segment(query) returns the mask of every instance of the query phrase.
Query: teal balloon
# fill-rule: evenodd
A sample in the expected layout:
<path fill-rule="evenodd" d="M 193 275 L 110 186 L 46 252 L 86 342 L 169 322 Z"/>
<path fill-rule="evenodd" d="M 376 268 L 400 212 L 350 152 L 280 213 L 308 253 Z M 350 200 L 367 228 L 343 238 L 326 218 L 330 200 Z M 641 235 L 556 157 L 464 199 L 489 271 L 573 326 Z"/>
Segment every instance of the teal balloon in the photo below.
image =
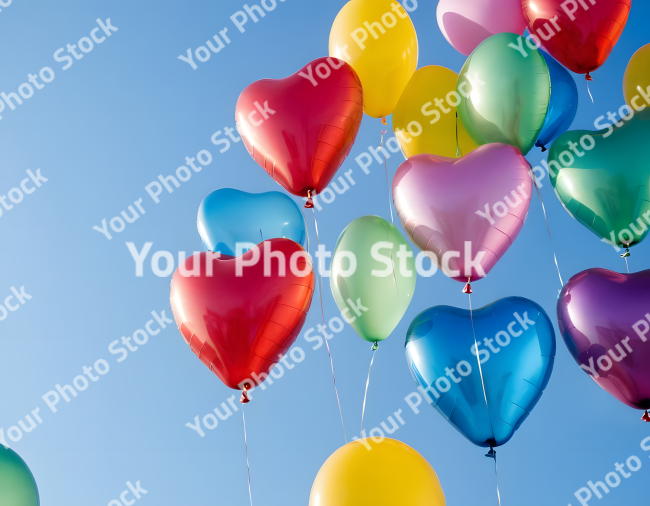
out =
<path fill-rule="evenodd" d="M 9 448 L 0 443 L 0 506 L 39 506 L 40 501 L 36 482 L 32 473 L 27 465 L 19 455 Z"/>
<path fill-rule="evenodd" d="M 603 240 L 619 247 L 631 247 L 641 242 L 648 234 L 650 223 L 650 122 L 636 116 L 620 127 L 593 132 L 582 130 L 570 131 L 562 135 L 552 144 L 548 158 L 550 179 L 557 196 L 571 216 Z"/>
<path fill-rule="evenodd" d="M 460 101 L 457 111 L 464 127 L 477 144 L 502 143 L 516 147 L 525 155 L 531 150 L 539 136 L 545 121 L 551 95 L 551 80 L 547 64 L 538 50 L 530 48 L 526 43 L 526 39 L 513 33 L 500 33 L 490 37 L 480 44 L 468 58 L 460 74 L 457 90 Z"/>
<path fill-rule="evenodd" d="M 394 225 L 377 216 L 365 216 L 356 219 L 349 224 L 341 234 L 336 245 L 331 264 L 330 282 L 333 295 L 338 306 L 347 320 L 354 319 L 350 324 L 364 340 L 375 343 L 384 340 L 389 337 L 404 315 L 413 297 L 417 276 L 412 248 L 404 237 Z"/>

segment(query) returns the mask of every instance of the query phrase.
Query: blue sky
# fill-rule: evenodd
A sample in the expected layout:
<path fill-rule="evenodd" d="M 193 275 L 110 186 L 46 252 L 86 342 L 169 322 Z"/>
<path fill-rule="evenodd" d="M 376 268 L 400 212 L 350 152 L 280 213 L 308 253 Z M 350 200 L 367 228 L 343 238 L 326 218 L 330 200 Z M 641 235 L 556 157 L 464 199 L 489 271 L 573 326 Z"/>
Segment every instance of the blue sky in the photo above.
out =
<path fill-rule="evenodd" d="M 135 277 L 135 264 L 125 243 L 153 243 L 152 251 L 191 252 L 203 249 L 196 227 L 196 213 L 203 197 L 216 188 L 230 187 L 254 193 L 280 189 L 237 142 L 222 154 L 210 137 L 233 126 L 237 95 L 255 79 L 286 77 L 327 52 L 330 26 L 345 0 L 318 2 L 287 0 L 257 23 L 249 22 L 241 34 L 229 18 L 243 7 L 241 1 L 197 2 L 53 2 L 17 0 L 0 10 L 0 91 L 15 93 L 28 76 L 50 66 L 56 77 L 14 110 L 0 111 L 0 196 L 5 194 L 38 169 L 47 181 L 0 217 L 0 300 L 22 285 L 32 298 L 0 323 L 0 426 L 5 432 L 38 407 L 43 423 L 10 445 L 26 459 L 35 474 L 44 504 L 76 506 L 108 503 L 137 481 L 148 491 L 136 504 L 248 504 L 248 494 L 241 411 L 202 436 L 184 425 L 226 401 L 232 392 L 196 359 L 172 323 L 118 363 L 108 346 L 146 325 L 153 311 L 171 316 L 168 277 L 156 277 L 146 263 L 143 277 Z M 579 504 L 572 494 L 590 480 L 597 481 L 634 454 L 642 459 L 643 467 L 597 504 L 628 504 L 646 495 L 650 462 L 638 444 L 649 434 L 637 413 L 604 392 L 576 365 L 560 339 L 554 373 L 540 403 L 511 441 L 499 451 L 502 504 L 558 505 Z M 344 442 L 326 351 L 301 336 L 296 343 L 306 356 L 246 406 L 253 499 L 258 505 L 305 505 L 318 468 Z M 407 423 L 393 435 L 421 452 L 437 471 L 449 504 L 496 504 L 493 464 L 428 406 L 415 416 L 403 399 L 416 389 L 404 357 L 404 338 L 411 320 L 424 309 L 441 304 L 468 307 L 461 284 L 438 273 L 430 279 L 418 278 L 414 299 L 400 324 L 375 355 L 364 426 L 375 427 L 400 408 Z M 624 272 L 620 255 L 567 215 L 546 179 L 541 190 L 554 240 L 550 244 L 539 200 L 535 197 L 526 223 L 516 242 L 487 278 L 475 284 L 473 302 L 478 308 L 505 296 L 524 296 L 542 305 L 555 323 L 559 283 L 553 259 L 554 247 L 564 279 L 593 266 Z M 321 241 L 332 249 L 340 232 L 353 218 L 374 214 L 390 219 L 383 166 L 374 163 L 366 176 L 353 159 L 379 142 L 380 121 L 365 116 L 357 141 L 342 170 L 352 169 L 357 184 L 317 214 Z M 637 48 L 649 42 L 646 27 L 650 6 L 636 0 L 625 32 L 606 64 L 594 74 L 592 105 L 583 76 L 575 76 L 581 101 L 573 129 L 593 129 L 594 119 L 623 105 L 622 80 L 627 63 Z M 348 326 L 330 341 L 348 436 L 357 432 L 371 347 Z M 420 41 L 420 66 L 438 64 L 458 72 L 466 59 L 445 41 L 435 21 L 436 1 L 422 1 L 412 16 Z M 203 149 L 213 155 L 212 163 L 155 204 L 144 189 L 160 175 L 169 175 Z M 111 369 L 68 403 L 61 399 L 54 414 L 41 397 L 68 383 L 102 358 Z M 109 17 L 117 30 L 65 70 L 52 56 L 60 48 L 76 43 Z M 195 69 L 176 57 L 203 44 L 226 26 L 232 42 Z M 93 229 L 143 198 L 144 215 L 110 240 Z M 648 243 L 633 248 L 629 264 L 634 272 L 648 268 Z M 323 304 L 327 320 L 339 314 L 326 281 Z M 303 331 L 321 322 L 316 296 Z M 387 162 L 391 177 L 403 159 L 395 154 Z M 535 166 L 542 158 L 536 149 L 527 157 Z"/>

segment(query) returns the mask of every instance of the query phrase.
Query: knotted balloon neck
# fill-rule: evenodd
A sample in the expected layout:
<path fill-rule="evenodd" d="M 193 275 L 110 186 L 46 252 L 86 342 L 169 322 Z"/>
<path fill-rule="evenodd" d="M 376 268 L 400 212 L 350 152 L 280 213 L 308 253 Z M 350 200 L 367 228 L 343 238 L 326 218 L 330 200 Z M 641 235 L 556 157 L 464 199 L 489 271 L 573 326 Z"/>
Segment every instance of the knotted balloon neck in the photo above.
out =
<path fill-rule="evenodd" d="M 493 447 L 492 448 L 491 446 L 489 451 L 485 456 L 485 457 L 492 458 L 496 461 L 496 452 Z"/>
<path fill-rule="evenodd" d="M 538 140 L 535 144 L 535 146 L 541 148 L 541 152 L 546 152 L 547 150 L 546 146 Z"/>
<path fill-rule="evenodd" d="M 472 294 L 473 292 L 471 286 L 471 277 L 468 277 L 468 281 L 462 291 L 464 293 L 468 294 Z"/>
<path fill-rule="evenodd" d="M 248 395 L 248 385 L 245 385 L 243 388 L 242 394 L 240 399 L 240 403 L 245 404 L 249 403 L 250 401 L 250 399 Z"/>
<path fill-rule="evenodd" d="M 647 409 L 645 412 L 645 413 L 641 419 L 642 421 L 646 422 L 650 422 L 650 414 Z"/>
<path fill-rule="evenodd" d="M 378 342 L 375 342 L 372 347 L 371 349 L 372 351 L 376 351 L 378 348 Z"/>
<path fill-rule="evenodd" d="M 383 125 L 388 126 L 387 122 L 386 117 L 382 117 L 381 122 Z"/>
<path fill-rule="evenodd" d="M 311 190 L 308 190 L 308 198 L 306 202 L 304 207 L 308 209 L 313 209 L 314 207 L 314 203 L 311 194 Z"/>
<path fill-rule="evenodd" d="M 590 73 L 588 72 L 585 77 L 586 81 L 591 81 L 593 82 L 594 80 Z"/>

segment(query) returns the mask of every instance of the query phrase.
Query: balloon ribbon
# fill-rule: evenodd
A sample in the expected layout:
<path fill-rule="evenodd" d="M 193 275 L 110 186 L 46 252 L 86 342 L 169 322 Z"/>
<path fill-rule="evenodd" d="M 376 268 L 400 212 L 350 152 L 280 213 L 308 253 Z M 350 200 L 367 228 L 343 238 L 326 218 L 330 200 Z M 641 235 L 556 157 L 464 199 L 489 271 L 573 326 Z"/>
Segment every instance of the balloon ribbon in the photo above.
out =
<path fill-rule="evenodd" d="M 553 249 L 553 253 L 556 266 L 560 281 L 562 286 L 564 285 L 556 255 L 554 248 L 551 234 L 544 203 L 542 198 L 541 193 L 537 184 L 536 177 L 533 170 L 532 165 L 527 161 L 529 166 L 531 177 L 535 187 L 539 199 L 542 206 L 545 221 L 548 233 Z"/>
<path fill-rule="evenodd" d="M 497 457 L 497 453 L 492 446 L 491 448 L 490 446 L 490 450 L 486 456 L 486 457 L 493 458 L 495 463 L 495 476 L 497 491 L 498 502 L 499 506 L 501 506 L 500 494 L 498 482 L 498 478 Z"/>
<path fill-rule="evenodd" d="M 247 445 L 247 441 L 246 428 L 244 411 L 244 407 L 242 404 L 242 409 L 243 423 L 245 440 L 246 456 L 247 465 L 248 473 L 248 479 L 249 497 L 251 506 L 252 506 L 251 480 L 250 479 L 250 469 L 248 453 Z"/>
<path fill-rule="evenodd" d="M 593 83 L 593 79 L 590 74 L 591 73 L 587 73 L 585 77 L 585 78 L 587 82 L 587 87 L 589 95 L 591 99 L 592 103 L 594 103 L 594 100 L 590 90 L 589 83 L 591 80 Z"/>
<path fill-rule="evenodd" d="M 369 368 L 365 391 L 363 404 L 361 422 L 361 427 L 360 438 L 363 434 L 363 423 L 365 412 L 366 402 L 371 370 L 374 360 L 376 351 L 378 348 L 378 342 L 375 342 L 372 348 L 373 353 Z"/>
<path fill-rule="evenodd" d="M 491 438 L 495 441 L 494 432 L 491 421 L 485 385 L 478 348 L 473 320 L 473 312 L 471 302 L 471 286 L 470 284 L 471 278 L 468 278 L 468 283 L 463 291 L 464 293 L 468 293 L 470 313 L 470 315 L 477 359 L 481 380 L 488 417 L 493 438 Z M 494 458 L 495 462 L 495 470 L 497 493 L 499 506 L 501 506 L 500 493 L 498 483 L 498 477 L 496 465 L 496 452 L 492 446 L 490 446 L 490 450 L 486 456 L 487 457 Z M 464 290 L 468 289 L 468 291 Z"/>
<path fill-rule="evenodd" d="M 620 255 L 623 259 L 624 258 L 626 265 L 628 275 L 629 273 L 629 267 L 627 259 L 630 256 L 629 247 L 627 247 L 625 253 L 624 253 Z"/>
<path fill-rule="evenodd" d="M 386 177 L 388 194 L 389 202 L 389 207 L 391 215 L 391 222 L 394 223 L 392 210 L 391 199 L 391 195 L 387 169 L 386 155 L 382 152 L 382 154 L 384 158 Z M 381 149 L 383 145 L 383 140 L 384 134 L 388 132 L 386 131 L 381 131 L 381 140 L 380 145 L 378 149 Z"/>
<path fill-rule="evenodd" d="M 344 431 L 344 439 L 347 445 L 347 439 L 342 413 L 341 405 L 337 387 L 336 382 L 334 371 L 333 362 L 329 345 L 327 337 L 325 341 L 330 361 L 331 367 L 334 386 L 343 429 Z M 318 272 L 319 274 L 319 288 L 320 302 L 323 324 L 325 326 L 324 310 L 323 306 L 322 275 L 319 264 Z M 312 206 L 312 210 L 314 218 L 316 235 L 317 235 L 317 240 L 319 251 L 320 249 L 320 244 L 319 235 L 315 213 Z"/>
<path fill-rule="evenodd" d="M 456 112 L 456 138 L 457 150 L 456 157 L 461 157 L 462 153 L 461 153 L 459 145 L 458 128 L 458 112 Z"/>

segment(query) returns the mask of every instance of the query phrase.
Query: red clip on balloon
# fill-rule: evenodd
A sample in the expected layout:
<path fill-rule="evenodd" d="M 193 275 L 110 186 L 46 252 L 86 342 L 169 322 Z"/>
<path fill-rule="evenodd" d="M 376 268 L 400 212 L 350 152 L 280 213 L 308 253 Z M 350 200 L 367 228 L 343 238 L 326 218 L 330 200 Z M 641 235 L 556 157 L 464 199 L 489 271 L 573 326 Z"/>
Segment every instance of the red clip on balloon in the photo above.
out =
<path fill-rule="evenodd" d="M 242 92 L 236 107 L 237 126 L 248 152 L 271 177 L 288 191 L 296 196 L 307 197 L 310 190 L 313 196 L 325 189 L 345 160 L 355 141 L 363 115 L 363 90 L 359 79 L 352 67 L 343 61 L 335 58 L 319 58 L 306 66 L 299 72 L 287 78 L 279 80 L 266 79 L 253 83 Z"/>

